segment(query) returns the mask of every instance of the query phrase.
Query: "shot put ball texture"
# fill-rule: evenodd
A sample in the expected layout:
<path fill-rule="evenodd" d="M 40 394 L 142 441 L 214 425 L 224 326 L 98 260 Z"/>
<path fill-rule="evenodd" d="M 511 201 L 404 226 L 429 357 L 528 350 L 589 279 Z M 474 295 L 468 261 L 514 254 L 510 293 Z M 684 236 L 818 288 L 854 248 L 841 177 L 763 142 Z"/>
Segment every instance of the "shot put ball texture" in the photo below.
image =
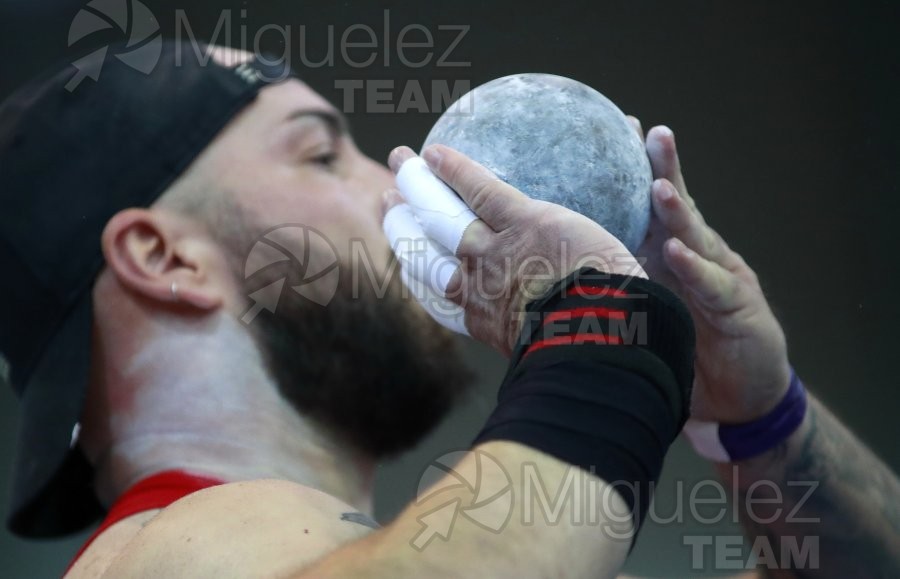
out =
<path fill-rule="evenodd" d="M 593 219 L 622 241 L 630 251 L 636 250 L 645 237 L 650 218 L 650 192 L 652 173 L 643 143 L 621 110 L 601 93 L 578 81 L 550 74 L 528 73 L 503 77 L 479 86 L 459 99 L 442 114 L 428 135 L 423 146 L 440 143 L 458 150 L 484 165 L 500 178 L 533 198 L 559 204 Z"/>

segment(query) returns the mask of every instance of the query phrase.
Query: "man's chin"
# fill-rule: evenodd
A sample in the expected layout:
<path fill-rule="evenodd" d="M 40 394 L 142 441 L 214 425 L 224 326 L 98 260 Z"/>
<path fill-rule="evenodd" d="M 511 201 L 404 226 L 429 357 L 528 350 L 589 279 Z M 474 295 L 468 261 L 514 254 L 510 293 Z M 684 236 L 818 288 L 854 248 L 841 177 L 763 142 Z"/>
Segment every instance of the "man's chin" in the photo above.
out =
<path fill-rule="evenodd" d="M 300 412 L 320 424 L 336 438 L 374 459 L 386 458 L 412 447 L 437 425 L 467 390 L 471 382 L 471 373 L 464 365 L 452 334 L 433 320 L 395 278 L 383 291 L 346 291 L 350 284 L 340 283 L 340 290 L 325 307 L 292 292 L 286 291 L 274 315 L 264 311 L 252 325 L 272 374 L 285 398 Z"/>

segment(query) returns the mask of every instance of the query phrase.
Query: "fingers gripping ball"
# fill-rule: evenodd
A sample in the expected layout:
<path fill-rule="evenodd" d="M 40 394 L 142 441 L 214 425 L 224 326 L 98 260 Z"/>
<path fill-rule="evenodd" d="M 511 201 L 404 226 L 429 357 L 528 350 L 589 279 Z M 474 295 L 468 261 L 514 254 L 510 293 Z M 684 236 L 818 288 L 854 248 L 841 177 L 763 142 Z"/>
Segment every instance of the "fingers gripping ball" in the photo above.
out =
<path fill-rule="evenodd" d="M 404 162 L 396 176 L 397 184 L 402 196 L 412 208 L 426 235 L 455 255 L 465 230 L 477 217 L 459 196 L 448 186 L 434 175 L 421 157 L 413 157 Z"/>
<path fill-rule="evenodd" d="M 591 218 L 619 239 L 633 253 L 645 238 L 650 218 L 651 169 L 643 143 L 622 111 L 603 95 L 578 81 L 554 75 L 529 73 L 503 77 L 479 86 L 456 101 L 439 119 L 427 137 L 423 146 L 443 144 L 458 150 L 485 166 L 500 178 L 533 198 L 559 204 Z"/>
<path fill-rule="evenodd" d="M 594 220 L 622 241 L 633 252 L 644 239 L 650 219 L 651 170 L 644 146 L 625 115 L 611 102 L 595 90 L 574 80 L 547 74 L 521 74 L 494 80 L 463 96 L 442 115 L 426 139 L 425 146 L 440 142 L 464 153 L 514 187 L 532 197 L 565 206 Z M 422 158 L 412 156 L 397 169 L 397 185 L 406 203 L 387 212 L 383 226 L 402 265 L 403 278 L 417 299 L 434 318 L 447 327 L 465 334 L 464 310 L 445 298 L 447 286 L 459 265 L 456 254 L 466 229 L 479 218 L 448 185 L 433 175 Z"/>

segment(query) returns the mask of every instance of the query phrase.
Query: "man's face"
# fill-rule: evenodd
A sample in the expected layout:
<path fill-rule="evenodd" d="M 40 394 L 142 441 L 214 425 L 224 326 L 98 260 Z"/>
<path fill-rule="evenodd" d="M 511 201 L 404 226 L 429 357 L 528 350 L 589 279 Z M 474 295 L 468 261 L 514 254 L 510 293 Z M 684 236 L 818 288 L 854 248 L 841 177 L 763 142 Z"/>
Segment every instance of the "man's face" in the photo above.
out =
<path fill-rule="evenodd" d="M 280 278 L 286 279 L 274 312 L 262 311 L 248 323 L 284 396 L 296 408 L 369 456 L 386 456 L 412 446 L 445 415 L 469 380 L 450 335 L 431 320 L 403 289 L 381 223 L 383 215 L 381 193 L 395 182 L 389 170 L 359 152 L 346 132 L 342 116 L 321 97 L 296 79 L 262 89 L 257 99 L 209 146 L 200 161 L 235 210 L 224 218 L 229 237 L 225 241 L 239 293 L 245 296 Z M 259 240 L 276 227 L 278 246 L 300 255 L 309 243 L 307 264 L 325 264 L 337 254 L 340 275 L 335 293 L 313 299 L 292 290 L 300 280 L 290 261 L 248 275 L 247 259 Z M 316 233 L 304 238 L 304 228 L 311 228 Z"/>
<path fill-rule="evenodd" d="M 394 178 L 388 169 L 360 152 L 347 132 L 343 116 L 320 96 L 298 80 L 291 80 L 263 89 L 256 99 L 216 141 L 212 167 L 216 172 L 216 180 L 229 190 L 242 210 L 251 214 L 258 225 L 266 229 L 286 224 L 301 224 L 314 228 L 330 241 L 342 262 L 349 262 L 354 248 L 364 244 L 382 273 L 388 267 L 388 244 L 381 228 L 382 213 L 381 193 L 394 184 Z"/>

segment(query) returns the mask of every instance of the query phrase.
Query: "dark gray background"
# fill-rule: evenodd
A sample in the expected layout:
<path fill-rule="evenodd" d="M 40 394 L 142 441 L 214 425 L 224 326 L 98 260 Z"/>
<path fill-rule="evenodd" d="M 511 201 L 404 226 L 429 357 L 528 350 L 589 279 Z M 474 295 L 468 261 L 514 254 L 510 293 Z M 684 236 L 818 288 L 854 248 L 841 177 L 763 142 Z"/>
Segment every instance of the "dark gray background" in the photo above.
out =
<path fill-rule="evenodd" d="M 896 470 L 900 463 L 896 417 L 899 397 L 895 373 L 898 341 L 897 210 L 898 96 L 897 4 L 890 2 L 817 3 L 753 2 L 455 2 L 447 9 L 437 3 L 393 4 L 278 2 L 147 2 L 166 34 L 172 34 L 175 8 L 185 10 L 196 36 L 209 39 L 221 9 L 234 9 L 234 44 L 240 43 L 240 27 L 245 25 L 251 38 L 260 26 L 271 23 L 292 24 L 294 53 L 300 50 L 299 27 L 305 25 L 309 58 L 316 58 L 330 24 L 337 37 L 353 23 L 370 23 L 382 41 L 382 10 L 390 7 L 391 43 L 403 25 L 418 22 L 435 32 L 438 47 L 446 47 L 453 35 L 438 32 L 437 24 L 467 24 L 471 28 L 454 53 L 454 60 L 470 60 L 471 67 L 411 69 L 399 66 L 352 69 L 339 65 L 300 72 L 309 83 L 332 100 L 341 97 L 334 84 L 339 79 L 395 79 L 398 99 L 405 79 L 465 79 L 475 85 L 505 74 L 530 71 L 549 72 L 574 77 L 600 90 L 626 111 L 640 116 L 646 127 L 663 122 L 675 129 L 691 191 L 709 221 L 755 268 L 788 333 L 792 362 L 811 389 Z M 420 448 L 381 470 L 377 491 L 379 519 L 387 520 L 413 496 L 420 473 L 430 461 L 447 450 L 464 448 L 489 411 L 504 363 L 482 347 L 468 344 L 469 359 L 481 378 L 477 395 Z M 0 86 L 2 95 L 51 62 L 71 56 L 66 47 L 68 27 L 82 2 L 67 1 L 0 0 L 0 32 L 4 60 Z M 691 523 L 646 528 L 628 565 L 631 571 L 665 576 L 691 576 L 690 549 L 682 543 L 682 535 L 709 533 L 711 528 Z M 366 114 L 350 114 L 355 136 L 363 150 L 379 160 L 396 144 L 419 144 L 436 118 L 436 114 Z M 0 577 L 41 577 L 58 575 L 83 538 L 33 544 L 0 534 Z M 661 513 L 672 512 L 676 480 L 691 481 L 710 476 L 711 470 L 679 441 L 668 460 L 658 506 Z M 16 422 L 15 398 L 4 388 L 0 402 L 0 492 L 5 496 Z M 735 534 L 734 526 L 713 526 L 713 532 Z M 267 37 L 269 50 L 281 51 L 273 34 Z M 249 7 L 246 20 L 237 11 Z"/>

